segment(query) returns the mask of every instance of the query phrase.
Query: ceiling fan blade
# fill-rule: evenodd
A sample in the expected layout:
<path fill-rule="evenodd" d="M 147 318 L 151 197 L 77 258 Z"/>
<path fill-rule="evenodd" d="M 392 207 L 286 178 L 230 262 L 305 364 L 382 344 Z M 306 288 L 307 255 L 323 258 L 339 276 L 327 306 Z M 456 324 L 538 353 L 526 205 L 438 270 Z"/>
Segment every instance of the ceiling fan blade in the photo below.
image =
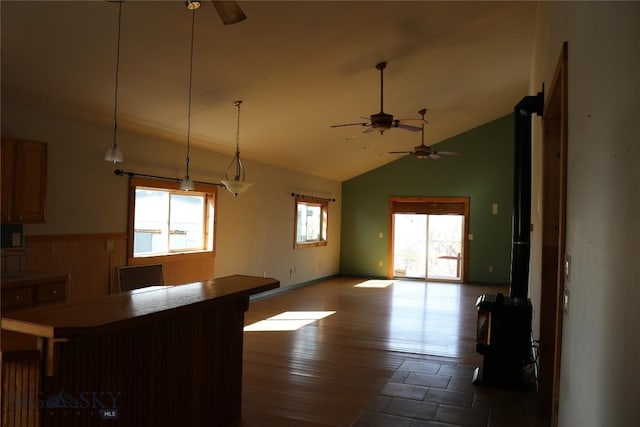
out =
<path fill-rule="evenodd" d="M 427 156 L 428 158 L 435 159 L 439 159 L 442 157 L 438 155 L 438 153 L 433 152 Z"/>
<path fill-rule="evenodd" d="M 224 24 L 224 25 L 228 25 L 237 23 L 242 21 L 246 19 L 247 17 L 242 10 L 236 1 L 231 1 L 211 0 Z"/>
<path fill-rule="evenodd" d="M 434 154 L 441 155 L 459 155 L 459 153 L 457 152 L 453 152 L 439 151 L 435 151 Z"/>
<path fill-rule="evenodd" d="M 387 152 L 390 154 L 411 154 L 414 152 L 408 151 L 396 151 L 392 152 Z"/>
<path fill-rule="evenodd" d="M 427 120 L 423 119 L 399 119 L 398 122 L 402 124 L 408 124 L 417 126 L 421 126 L 424 124 L 428 124 L 429 122 Z"/>
<path fill-rule="evenodd" d="M 335 125 L 333 125 L 329 126 L 333 128 L 338 127 L 353 126 L 357 125 L 362 126 L 370 126 L 370 124 L 366 122 L 360 122 L 356 123 L 352 123 Z"/>
<path fill-rule="evenodd" d="M 421 119 L 400 119 L 398 120 L 394 120 L 393 127 L 395 127 L 415 132 L 420 132 L 423 128 L 424 124 L 429 123 L 425 120 Z"/>
<path fill-rule="evenodd" d="M 399 123 L 398 123 L 393 126 L 394 127 L 415 132 L 418 132 L 422 130 L 422 129 L 421 125 L 420 127 L 411 125 Z"/>
<path fill-rule="evenodd" d="M 370 133 L 374 131 L 374 128 L 370 126 L 361 133 Z"/>

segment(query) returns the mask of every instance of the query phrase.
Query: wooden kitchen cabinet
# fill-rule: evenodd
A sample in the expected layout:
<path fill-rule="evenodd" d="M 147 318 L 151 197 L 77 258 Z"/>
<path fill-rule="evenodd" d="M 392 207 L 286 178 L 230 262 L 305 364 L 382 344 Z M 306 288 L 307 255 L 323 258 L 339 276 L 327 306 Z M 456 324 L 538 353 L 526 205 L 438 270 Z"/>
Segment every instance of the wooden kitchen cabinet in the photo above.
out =
<path fill-rule="evenodd" d="M 1 290 L 1 308 L 3 312 L 10 310 L 31 308 L 45 304 L 57 302 L 64 302 L 66 299 L 66 287 L 69 276 L 66 274 L 27 272 L 18 272 L 14 273 L 5 273 L 2 275 Z"/>
<path fill-rule="evenodd" d="M 10 224 L 39 223 L 45 221 L 45 209 L 47 174 L 47 143 L 39 142 L 2 138 L 2 172 L 1 219 L 3 224 Z"/>

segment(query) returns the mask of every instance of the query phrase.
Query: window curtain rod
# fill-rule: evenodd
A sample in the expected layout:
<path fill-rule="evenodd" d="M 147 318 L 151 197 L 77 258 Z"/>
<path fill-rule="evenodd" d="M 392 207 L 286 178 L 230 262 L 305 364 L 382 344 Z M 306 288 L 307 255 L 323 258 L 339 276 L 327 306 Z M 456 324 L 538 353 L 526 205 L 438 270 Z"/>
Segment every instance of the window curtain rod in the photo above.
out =
<path fill-rule="evenodd" d="M 317 200 L 324 201 L 329 201 L 334 202 L 337 200 L 334 198 L 323 198 L 319 197 L 311 196 L 295 193 L 292 192 L 291 195 L 293 197 L 300 197 Z"/>
<path fill-rule="evenodd" d="M 153 175 L 147 174 L 136 173 L 136 172 L 125 171 L 121 169 L 114 170 L 114 174 L 118 176 L 124 176 L 126 175 L 131 178 L 134 177 L 140 177 L 157 179 L 178 182 L 182 180 L 179 178 L 173 178 Z M 192 182 L 199 184 L 211 185 L 220 187 L 224 187 L 224 185 L 220 183 L 215 183 L 200 181 L 194 181 Z"/>

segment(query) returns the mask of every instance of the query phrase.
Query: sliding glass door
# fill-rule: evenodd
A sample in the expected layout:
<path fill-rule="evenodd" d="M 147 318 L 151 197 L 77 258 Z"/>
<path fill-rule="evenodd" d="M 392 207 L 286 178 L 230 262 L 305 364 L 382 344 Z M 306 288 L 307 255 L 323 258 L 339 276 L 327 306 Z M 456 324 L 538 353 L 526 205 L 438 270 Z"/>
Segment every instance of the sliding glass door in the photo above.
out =
<path fill-rule="evenodd" d="M 392 218 L 393 228 L 393 277 L 417 278 L 429 280 L 462 281 L 463 264 L 464 260 L 463 253 L 464 221 L 465 217 L 461 215 L 437 215 L 406 213 L 394 213 Z"/>

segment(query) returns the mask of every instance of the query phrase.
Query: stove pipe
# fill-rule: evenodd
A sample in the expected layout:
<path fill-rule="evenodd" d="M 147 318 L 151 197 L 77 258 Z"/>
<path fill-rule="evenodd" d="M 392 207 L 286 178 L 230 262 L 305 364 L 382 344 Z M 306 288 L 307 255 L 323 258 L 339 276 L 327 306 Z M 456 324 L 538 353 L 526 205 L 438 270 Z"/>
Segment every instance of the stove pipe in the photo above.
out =
<path fill-rule="evenodd" d="M 514 108 L 514 126 L 515 130 L 514 149 L 514 197 L 512 227 L 511 278 L 510 289 L 510 297 L 515 301 L 521 300 L 526 301 L 528 294 L 528 288 L 530 253 L 531 196 L 531 115 L 535 114 L 542 116 L 544 101 L 544 89 L 536 95 L 524 97 Z"/>

